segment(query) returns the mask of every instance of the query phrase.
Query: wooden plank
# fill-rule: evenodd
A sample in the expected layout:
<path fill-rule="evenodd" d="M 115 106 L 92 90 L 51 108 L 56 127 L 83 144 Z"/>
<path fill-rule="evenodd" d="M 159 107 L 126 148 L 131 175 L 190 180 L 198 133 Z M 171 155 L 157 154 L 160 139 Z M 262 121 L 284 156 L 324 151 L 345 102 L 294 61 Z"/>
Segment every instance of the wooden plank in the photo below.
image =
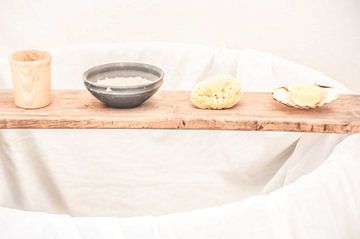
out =
<path fill-rule="evenodd" d="M 195 108 L 190 101 L 190 92 L 180 91 L 160 91 L 138 108 L 130 109 L 116 109 L 108 108 L 96 99 L 88 92 L 84 90 L 56 90 L 52 92 L 53 99 L 50 105 L 42 109 L 26 110 L 15 107 L 11 90 L 0 90 L 0 128 L 93 128 L 170 129 L 195 129 L 220 130 L 281 131 L 343 133 L 360 133 L 360 95 L 341 95 L 339 99 L 319 109 L 306 110 L 292 109 L 273 100 L 270 93 L 263 93 L 247 92 L 234 108 L 223 110 L 203 110 Z"/>

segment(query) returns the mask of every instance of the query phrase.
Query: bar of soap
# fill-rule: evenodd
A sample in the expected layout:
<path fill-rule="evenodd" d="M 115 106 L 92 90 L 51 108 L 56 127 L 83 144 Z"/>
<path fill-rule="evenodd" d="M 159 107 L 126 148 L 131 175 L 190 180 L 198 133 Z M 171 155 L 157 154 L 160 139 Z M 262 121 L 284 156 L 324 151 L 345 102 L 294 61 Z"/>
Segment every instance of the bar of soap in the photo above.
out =
<path fill-rule="evenodd" d="M 241 87 L 240 82 L 233 77 L 229 75 L 217 75 L 208 78 L 198 83 L 194 88 L 191 94 L 191 102 L 197 107 L 203 109 L 221 109 L 230 108 L 237 104 L 243 93 Z"/>
<path fill-rule="evenodd" d="M 318 104 L 325 98 L 326 94 L 325 90 L 317 85 L 313 84 L 305 83 L 300 83 L 298 84 L 294 84 L 287 86 L 289 93 L 290 98 L 293 103 L 300 106 L 314 106 Z"/>

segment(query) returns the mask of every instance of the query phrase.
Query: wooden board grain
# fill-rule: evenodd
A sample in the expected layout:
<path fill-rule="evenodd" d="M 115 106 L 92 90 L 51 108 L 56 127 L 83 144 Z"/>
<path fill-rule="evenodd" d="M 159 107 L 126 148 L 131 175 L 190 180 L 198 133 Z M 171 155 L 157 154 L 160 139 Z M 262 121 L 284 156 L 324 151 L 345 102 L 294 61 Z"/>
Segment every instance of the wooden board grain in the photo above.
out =
<path fill-rule="evenodd" d="M 15 107 L 11 90 L 0 90 L 0 128 L 4 129 L 9 128 L 99 128 L 162 129 L 193 129 L 216 130 L 234 130 L 316 132 L 337 133 L 360 133 L 360 95 L 341 95 L 338 100 L 318 109 L 306 110 L 292 109 L 273 100 L 270 93 L 255 93 L 247 92 L 236 106 L 230 109 L 222 110 L 204 110 L 195 108 L 189 100 L 190 92 L 180 91 L 160 91 L 138 108 L 130 109 L 113 109 L 107 107 L 96 99 L 88 92 L 84 90 L 52 90 L 52 103 L 44 108 L 32 110 L 26 110 Z"/>

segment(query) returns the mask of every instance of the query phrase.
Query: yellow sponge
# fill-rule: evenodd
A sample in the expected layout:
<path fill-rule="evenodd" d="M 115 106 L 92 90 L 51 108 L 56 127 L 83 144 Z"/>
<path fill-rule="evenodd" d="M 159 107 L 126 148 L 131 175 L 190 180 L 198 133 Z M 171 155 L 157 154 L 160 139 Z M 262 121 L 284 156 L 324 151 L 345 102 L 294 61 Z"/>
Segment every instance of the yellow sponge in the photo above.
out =
<path fill-rule="evenodd" d="M 194 88 L 191 95 L 191 102 L 199 108 L 206 109 L 219 109 L 230 108 L 234 106 L 239 100 L 243 94 L 240 83 L 233 77 L 229 75 L 217 75 L 208 78 L 198 83 Z"/>

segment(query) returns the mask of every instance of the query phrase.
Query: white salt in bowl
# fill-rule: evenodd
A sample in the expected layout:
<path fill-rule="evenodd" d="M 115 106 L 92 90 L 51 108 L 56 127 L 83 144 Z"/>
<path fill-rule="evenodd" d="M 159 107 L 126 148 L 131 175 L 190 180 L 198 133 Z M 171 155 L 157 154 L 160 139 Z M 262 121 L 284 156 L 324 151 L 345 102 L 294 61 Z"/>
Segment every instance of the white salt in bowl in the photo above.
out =
<path fill-rule="evenodd" d="M 110 63 L 96 66 L 87 70 L 83 75 L 84 84 L 91 94 L 110 107 L 117 108 L 131 108 L 139 106 L 151 97 L 161 86 L 163 82 L 164 72 L 159 68 L 149 64 L 130 62 L 121 62 L 117 63 Z"/>

